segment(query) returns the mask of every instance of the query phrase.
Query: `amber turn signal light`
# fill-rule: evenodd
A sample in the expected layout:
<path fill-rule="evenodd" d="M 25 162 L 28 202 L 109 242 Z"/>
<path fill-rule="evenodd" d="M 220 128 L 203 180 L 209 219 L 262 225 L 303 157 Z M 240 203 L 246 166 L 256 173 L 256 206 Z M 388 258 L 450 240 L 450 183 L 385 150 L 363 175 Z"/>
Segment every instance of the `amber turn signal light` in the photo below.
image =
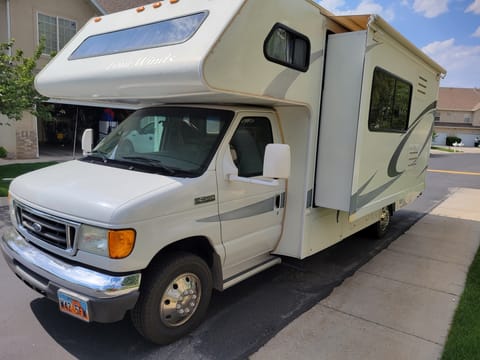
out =
<path fill-rule="evenodd" d="M 131 229 L 125 230 L 108 230 L 108 241 L 109 257 L 113 259 L 121 259 L 127 257 L 132 252 L 135 242 L 135 231 Z"/>

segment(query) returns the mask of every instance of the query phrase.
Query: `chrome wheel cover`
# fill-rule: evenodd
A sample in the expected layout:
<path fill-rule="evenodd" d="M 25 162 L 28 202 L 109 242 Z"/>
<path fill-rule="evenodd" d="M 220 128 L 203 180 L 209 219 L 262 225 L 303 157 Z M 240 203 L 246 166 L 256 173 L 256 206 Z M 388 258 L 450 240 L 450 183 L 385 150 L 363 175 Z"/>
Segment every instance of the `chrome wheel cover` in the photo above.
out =
<path fill-rule="evenodd" d="M 167 287 L 161 298 L 160 307 L 160 314 L 161 320 L 167 327 L 177 327 L 186 323 L 193 315 L 197 309 L 201 299 L 201 282 L 198 276 L 192 273 L 185 273 L 176 277 Z"/>

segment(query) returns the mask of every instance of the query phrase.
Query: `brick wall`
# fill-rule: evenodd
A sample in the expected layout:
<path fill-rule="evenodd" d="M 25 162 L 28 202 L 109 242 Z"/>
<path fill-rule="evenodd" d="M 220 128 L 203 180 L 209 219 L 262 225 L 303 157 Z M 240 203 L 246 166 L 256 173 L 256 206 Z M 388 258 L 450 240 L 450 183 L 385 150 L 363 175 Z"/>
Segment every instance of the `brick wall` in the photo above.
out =
<path fill-rule="evenodd" d="M 38 140 L 36 131 L 21 130 L 16 132 L 16 159 L 28 159 L 37 158 L 38 152 Z"/>

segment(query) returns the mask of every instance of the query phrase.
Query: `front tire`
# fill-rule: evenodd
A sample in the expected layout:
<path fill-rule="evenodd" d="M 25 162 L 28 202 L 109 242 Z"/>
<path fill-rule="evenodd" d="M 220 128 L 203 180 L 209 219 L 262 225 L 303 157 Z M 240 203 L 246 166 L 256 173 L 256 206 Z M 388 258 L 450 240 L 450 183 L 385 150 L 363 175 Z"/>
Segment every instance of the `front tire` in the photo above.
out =
<path fill-rule="evenodd" d="M 211 296 L 212 288 L 212 278 L 210 269 L 203 259 L 197 256 L 186 253 L 176 253 L 161 259 L 155 264 L 145 276 L 142 282 L 140 297 L 131 313 L 132 322 L 141 335 L 153 342 L 161 345 L 165 345 L 175 341 L 194 330 L 202 321 L 206 313 Z"/>

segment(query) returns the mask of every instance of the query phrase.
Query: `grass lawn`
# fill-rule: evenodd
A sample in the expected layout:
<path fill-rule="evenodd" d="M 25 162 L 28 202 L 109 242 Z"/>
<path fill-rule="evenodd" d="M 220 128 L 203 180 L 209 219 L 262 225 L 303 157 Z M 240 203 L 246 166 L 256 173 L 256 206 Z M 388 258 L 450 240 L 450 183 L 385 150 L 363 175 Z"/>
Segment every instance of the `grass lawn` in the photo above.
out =
<path fill-rule="evenodd" d="M 8 195 L 8 190 L 11 180 L 2 180 L 5 179 L 12 179 L 16 177 L 25 173 L 45 167 L 55 164 L 57 162 L 41 162 L 39 163 L 22 163 L 12 164 L 0 166 L 0 197 L 4 197 Z"/>
<path fill-rule="evenodd" d="M 454 316 L 453 322 L 449 333 L 442 358 L 442 360 L 467 360 L 480 359 L 480 251 L 478 251 L 468 273 L 465 288 Z"/>

